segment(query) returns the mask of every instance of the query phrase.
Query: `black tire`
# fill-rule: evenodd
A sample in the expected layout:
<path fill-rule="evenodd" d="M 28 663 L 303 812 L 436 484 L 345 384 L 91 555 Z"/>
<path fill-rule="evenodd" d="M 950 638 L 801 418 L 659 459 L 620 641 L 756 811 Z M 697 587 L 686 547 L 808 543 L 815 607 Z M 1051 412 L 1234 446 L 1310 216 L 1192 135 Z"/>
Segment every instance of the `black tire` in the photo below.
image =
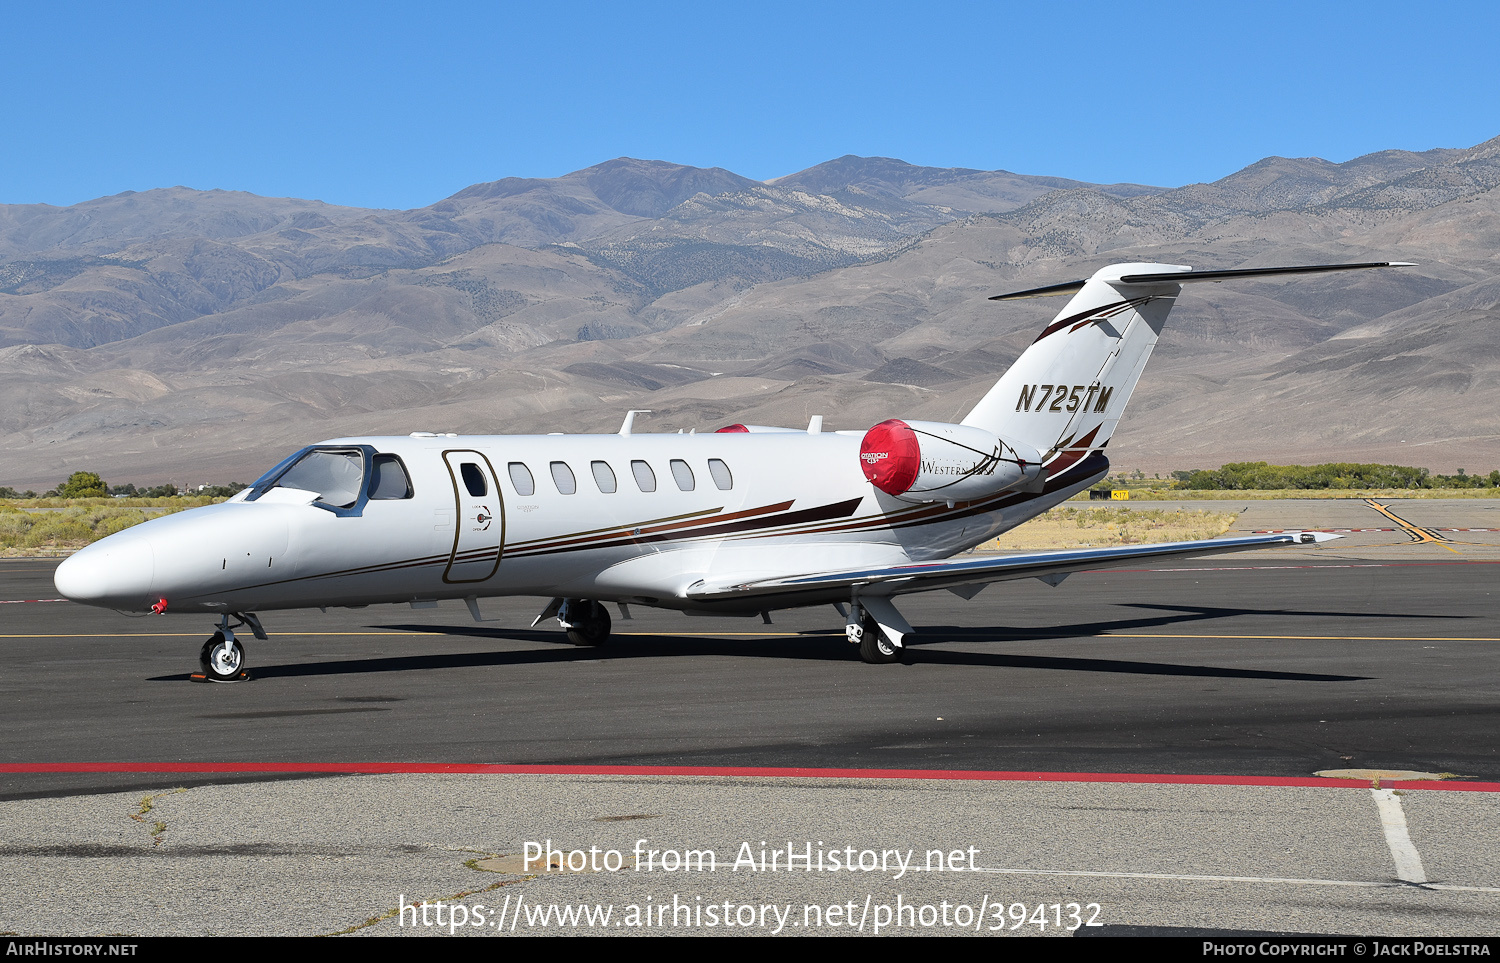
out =
<path fill-rule="evenodd" d="M 200 652 L 200 666 L 205 676 L 213 681 L 226 682 L 239 680 L 242 676 L 247 663 L 244 648 L 237 639 L 227 641 L 222 633 L 217 632 L 206 641 Z"/>
<path fill-rule="evenodd" d="M 866 617 L 862 625 L 863 631 L 859 646 L 860 658 L 868 664 L 890 664 L 899 661 L 902 650 L 886 639 L 873 618 Z"/>
<path fill-rule="evenodd" d="M 611 618 L 603 603 L 596 601 L 579 601 L 570 606 L 569 618 L 577 618 L 577 608 L 585 608 L 586 616 L 575 623 L 566 632 L 568 640 L 575 645 L 588 646 L 600 646 L 608 642 L 611 632 Z"/>

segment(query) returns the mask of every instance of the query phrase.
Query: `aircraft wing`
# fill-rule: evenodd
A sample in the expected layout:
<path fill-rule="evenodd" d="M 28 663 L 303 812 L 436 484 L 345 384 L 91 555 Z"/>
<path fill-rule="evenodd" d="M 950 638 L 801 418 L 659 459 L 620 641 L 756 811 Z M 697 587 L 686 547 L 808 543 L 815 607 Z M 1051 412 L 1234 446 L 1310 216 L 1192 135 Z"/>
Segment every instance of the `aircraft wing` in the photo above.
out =
<path fill-rule="evenodd" d="M 1035 577 L 1054 584 L 1073 572 L 1190 556 L 1201 556 L 1282 545 L 1295 545 L 1327 541 L 1341 536 L 1315 532 L 1284 533 L 1160 544 L 980 557 L 971 556 L 864 569 L 814 573 L 738 582 L 731 579 L 699 581 L 687 589 L 687 597 L 694 600 L 752 602 L 758 596 L 777 596 L 779 604 L 788 597 L 804 597 L 810 602 L 846 594 L 857 586 L 861 596 L 885 597 L 948 588 L 968 598 L 990 582 Z"/>

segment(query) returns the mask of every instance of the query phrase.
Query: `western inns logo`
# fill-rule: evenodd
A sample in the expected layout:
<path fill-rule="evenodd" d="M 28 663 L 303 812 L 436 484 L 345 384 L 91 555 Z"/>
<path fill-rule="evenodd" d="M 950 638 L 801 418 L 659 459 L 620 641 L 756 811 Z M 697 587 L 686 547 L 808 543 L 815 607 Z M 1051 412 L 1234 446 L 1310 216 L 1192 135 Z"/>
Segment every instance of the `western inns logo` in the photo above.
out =
<path fill-rule="evenodd" d="M 1105 411 L 1112 395 L 1113 387 L 1106 387 L 1096 382 L 1090 385 L 1030 385 L 1021 387 L 1015 411 L 1025 411 L 1074 412 L 1080 409 L 1100 413 Z"/>

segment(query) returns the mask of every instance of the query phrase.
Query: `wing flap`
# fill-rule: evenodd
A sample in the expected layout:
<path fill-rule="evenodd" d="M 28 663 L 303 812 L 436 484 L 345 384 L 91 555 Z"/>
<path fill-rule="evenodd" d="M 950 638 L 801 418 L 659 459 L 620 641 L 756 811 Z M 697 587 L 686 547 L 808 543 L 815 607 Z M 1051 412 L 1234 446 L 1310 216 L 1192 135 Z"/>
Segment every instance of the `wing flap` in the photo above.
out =
<path fill-rule="evenodd" d="M 1287 532 L 1274 534 L 1102 549 L 1086 549 L 983 558 L 966 557 L 863 569 L 813 573 L 740 582 L 731 579 L 703 580 L 687 588 L 687 597 L 697 601 L 740 600 L 763 596 L 815 598 L 858 586 L 863 596 L 892 596 L 939 589 L 976 586 L 992 582 L 1031 577 L 1044 578 L 1084 570 L 1113 567 L 1134 562 L 1209 555 L 1284 545 L 1296 545 L 1326 541 L 1340 536 L 1315 532 Z"/>

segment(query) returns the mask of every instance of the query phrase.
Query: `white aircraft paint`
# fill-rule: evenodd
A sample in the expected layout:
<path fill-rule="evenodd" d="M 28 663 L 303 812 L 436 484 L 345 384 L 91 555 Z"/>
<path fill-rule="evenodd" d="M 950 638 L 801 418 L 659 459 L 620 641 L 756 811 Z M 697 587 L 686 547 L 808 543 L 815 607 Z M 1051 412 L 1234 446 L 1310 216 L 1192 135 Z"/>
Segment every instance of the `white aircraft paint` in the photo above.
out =
<path fill-rule="evenodd" d="M 1162 264 L 1113 264 L 1084 281 L 1004 297 L 1075 293 L 1067 306 L 959 425 L 890 421 L 864 432 L 822 432 L 819 418 L 806 430 L 754 427 L 703 434 L 634 434 L 632 411 L 618 435 L 462 436 L 435 433 L 332 439 L 299 452 L 228 502 L 155 519 L 86 547 L 58 567 L 58 592 L 75 601 L 129 612 L 214 613 L 221 623 L 199 657 L 208 679 L 244 679 L 244 649 L 232 630 L 242 624 L 264 638 L 257 613 L 280 609 L 465 599 L 478 618 L 477 598 L 531 594 L 553 599 L 541 617 L 556 617 L 576 642 L 602 643 L 610 632 L 603 601 L 664 607 L 696 614 L 749 614 L 816 604 L 836 604 L 867 662 L 895 661 L 912 631 L 890 600 L 902 594 L 946 588 L 967 599 L 990 582 L 1035 576 L 1055 585 L 1070 572 L 1171 556 L 1207 554 L 1337 537 L 1303 532 L 1170 544 L 986 558 L 950 558 L 1062 502 L 1107 474 L 1104 449 L 1144 368 L 1182 282 L 1393 265 L 1379 264 L 1209 272 Z"/>

